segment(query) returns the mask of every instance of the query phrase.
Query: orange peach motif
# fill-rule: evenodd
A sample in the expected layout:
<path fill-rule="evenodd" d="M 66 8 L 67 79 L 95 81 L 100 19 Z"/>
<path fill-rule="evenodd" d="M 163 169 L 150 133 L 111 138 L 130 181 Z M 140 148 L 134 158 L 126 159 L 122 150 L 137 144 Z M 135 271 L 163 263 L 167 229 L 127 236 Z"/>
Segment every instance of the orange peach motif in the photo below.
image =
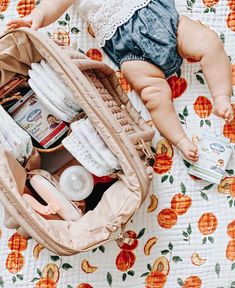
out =
<path fill-rule="evenodd" d="M 182 215 L 186 213 L 192 204 L 192 200 L 191 197 L 187 196 L 188 195 L 184 195 L 180 193 L 174 196 L 171 201 L 171 209 L 175 211 L 177 214 L 178 215 Z"/>
<path fill-rule="evenodd" d="M 148 207 L 147 212 L 150 213 L 156 210 L 158 206 L 158 199 L 153 193 L 150 197 L 150 203 Z"/>
<path fill-rule="evenodd" d="M 116 265 L 117 269 L 123 272 L 125 272 L 132 268 L 135 262 L 136 258 L 135 254 L 131 251 L 125 250 L 121 250 L 119 254 L 117 255 L 116 260 Z"/>
<path fill-rule="evenodd" d="M 218 192 L 226 195 L 226 194 L 230 195 L 235 198 L 235 178 L 234 176 L 232 177 L 227 177 L 223 179 L 218 187 Z"/>
<path fill-rule="evenodd" d="M 231 10 L 235 10 L 235 0 L 228 0 L 228 5 Z"/>
<path fill-rule="evenodd" d="M 36 1 L 34 0 L 20 0 L 17 5 L 17 10 L 18 14 L 22 17 L 24 17 L 31 13 L 32 9 L 35 7 L 36 3 Z"/>
<path fill-rule="evenodd" d="M 146 288 L 163 288 L 165 285 L 167 279 L 166 274 L 165 276 L 162 272 L 154 271 L 153 271 L 146 277 L 145 282 Z"/>
<path fill-rule="evenodd" d="M 6 11 L 9 5 L 10 1 L 11 0 L 4 0 L 0 1 L 0 13 L 2 13 Z"/>
<path fill-rule="evenodd" d="M 89 24 L 87 28 L 88 33 L 94 38 L 95 38 L 95 35 L 93 30 L 90 24 Z"/>
<path fill-rule="evenodd" d="M 201 118 L 207 118 L 211 115 L 212 111 L 212 104 L 210 100 L 207 97 L 203 96 L 199 96 L 194 103 L 194 110 L 197 115 Z"/>
<path fill-rule="evenodd" d="M 24 237 L 20 235 L 17 232 L 15 233 L 9 238 L 8 242 L 8 246 L 10 250 L 13 250 L 21 252 L 25 250 L 26 250 L 28 244 L 28 240 L 27 237 Z"/>
<path fill-rule="evenodd" d="M 168 275 L 170 270 L 170 266 L 169 262 L 167 258 L 163 256 L 162 256 L 158 258 L 157 258 L 154 263 L 152 269 L 153 273 L 155 271 L 160 272 L 164 274 L 166 276 Z"/>
<path fill-rule="evenodd" d="M 56 288 L 57 286 L 55 282 L 51 279 L 48 278 L 46 279 L 43 278 L 41 279 L 36 283 L 35 288 Z"/>
<path fill-rule="evenodd" d="M 173 162 L 172 158 L 170 157 L 166 154 L 161 154 L 163 155 L 156 155 L 155 158 L 155 162 L 153 168 L 154 172 L 161 175 L 162 174 L 164 174 L 170 170 L 172 166 Z"/>
<path fill-rule="evenodd" d="M 60 275 L 59 269 L 57 265 L 53 263 L 50 263 L 46 265 L 43 269 L 42 274 L 42 278 L 47 279 L 51 279 L 56 283 L 58 282 Z"/>
<path fill-rule="evenodd" d="M 172 92 L 172 99 L 175 99 L 179 97 L 186 91 L 187 87 L 187 82 L 184 78 L 180 77 L 174 75 L 167 79 L 169 85 L 170 85 Z"/>
<path fill-rule="evenodd" d="M 174 154 L 174 152 L 172 144 L 171 144 L 164 138 L 159 141 L 158 141 L 156 149 L 156 154 L 159 155 L 166 155 L 171 158 L 173 158 Z"/>
<path fill-rule="evenodd" d="M 234 261 L 235 259 L 235 240 L 230 240 L 232 241 L 229 241 L 226 251 L 226 255 L 227 259 L 231 260 L 229 261 Z"/>
<path fill-rule="evenodd" d="M 235 84 L 235 64 L 232 64 L 232 82 L 234 86 Z M 235 4 L 234 5 L 235 7 Z M 235 9 L 235 8 L 234 7 L 234 9 Z"/>
<path fill-rule="evenodd" d="M 21 253 L 17 251 L 12 251 L 8 256 L 6 260 L 6 267 L 10 273 L 15 274 L 19 272 L 23 267 L 25 262 L 24 257 Z"/>
<path fill-rule="evenodd" d="M 227 122 L 224 126 L 223 132 L 224 136 L 230 138 L 231 142 L 234 143 L 235 143 L 235 117 L 232 122 L 228 123 Z M 235 104 L 232 104 L 234 111 L 235 113 Z"/>
<path fill-rule="evenodd" d="M 100 50 L 96 49 L 97 48 L 93 48 L 89 49 L 86 53 L 87 57 L 88 57 L 93 60 L 98 61 L 102 62 L 101 61 L 103 60 L 103 56 Z"/>
<path fill-rule="evenodd" d="M 228 28 L 229 28 L 233 31 L 235 31 L 235 11 L 231 11 L 228 16 L 226 21 L 227 23 Z"/>
<path fill-rule="evenodd" d="M 192 277 L 188 277 L 184 282 L 182 287 L 185 288 L 201 288 L 202 284 L 202 283 L 201 279 L 197 276 L 190 276 Z"/>
<path fill-rule="evenodd" d="M 125 93 L 127 93 L 131 92 L 132 89 L 126 78 L 124 76 L 121 71 L 116 71 L 116 76 L 118 77 L 120 85 Z"/>
<path fill-rule="evenodd" d="M 229 224 L 227 228 L 227 232 L 228 236 L 232 238 L 233 239 L 235 239 L 235 220 L 230 223 Z"/>
<path fill-rule="evenodd" d="M 121 239 L 120 238 L 117 242 L 118 246 L 122 249 L 127 250 L 133 250 L 137 247 L 138 243 L 138 240 L 136 239 L 137 235 L 135 232 L 130 230 L 125 232 L 127 237 L 126 240 L 128 237 L 129 241 L 128 243 L 123 242 L 125 241 Z"/>
<path fill-rule="evenodd" d="M 60 45 L 63 46 L 69 46 L 70 44 L 70 37 L 68 32 L 63 29 L 63 28 L 60 27 L 56 29 L 53 33 L 52 39 L 55 41 L 57 41 L 61 43 Z"/>
<path fill-rule="evenodd" d="M 218 0 L 203 0 L 204 5 L 209 8 L 214 6 L 215 5 L 220 1 Z"/>
<path fill-rule="evenodd" d="M 157 218 L 158 222 L 161 227 L 166 229 L 170 229 L 176 224 L 178 219 L 177 215 L 174 210 L 170 209 L 164 209 L 158 214 Z"/>
<path fill-rule="evenodd" d="M 93 288 L 90 284 L 86 283 L 82 283 L 80 284 L 75 288 Z"/>
<path fill-rule="evenodd" d="M 215 232 L 216 228 L 217 230 L 218 222 L 216 216 L 212 213 L 204 213 L 200 218 L 198 222 L 198 227 L 200 231 L 203 235 L 209 235 Z"/>

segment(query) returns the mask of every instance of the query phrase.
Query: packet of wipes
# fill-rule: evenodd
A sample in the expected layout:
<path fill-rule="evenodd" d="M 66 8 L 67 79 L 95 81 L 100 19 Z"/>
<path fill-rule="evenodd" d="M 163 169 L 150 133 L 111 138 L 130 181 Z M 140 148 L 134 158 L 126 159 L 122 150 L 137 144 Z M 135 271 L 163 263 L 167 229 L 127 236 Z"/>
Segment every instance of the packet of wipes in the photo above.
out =
<path fill-rule="evenodd" d="M 58 140 L 65 135 L 68 130 L 68 128 L 65 123 L 56 119 L 40 102 L 37 98 L 34 92 L 31 89 L 24 97 L 8 110 L 8 111 L 16 122 L 29 134 L 43 147 L 46 148 L 51 147 Z"/>
<path fill-rule="evenodd" d="M 191 165 L 190 164 L 189 170 L 189 174 L 196 176 L 202 179 L 212 183 L 219 184 L 224 176 L 227 165 L 232 154 L 233 148 L 230 144 L 230 139 L 222 136 L 217 136 L 207 133 L 202 135 L 202 138 L 198 137 L 195 137 L 197 142 L 198 142 L 198 146 L 199 160 Z"/>

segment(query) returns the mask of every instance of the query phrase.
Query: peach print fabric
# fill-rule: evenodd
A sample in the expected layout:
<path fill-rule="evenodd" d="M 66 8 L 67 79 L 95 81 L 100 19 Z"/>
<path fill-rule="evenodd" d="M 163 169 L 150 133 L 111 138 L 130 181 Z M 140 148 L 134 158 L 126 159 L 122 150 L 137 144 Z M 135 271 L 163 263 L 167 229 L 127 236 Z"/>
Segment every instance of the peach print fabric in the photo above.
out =
<path fill-rule="evenodd" d="M 12 231 L 5 229 L 3 223 L 0 222 L 0 258 L 1 262 L 0 277 L 0 287 L 49 288 L 134 288 L 163 288 L 201 288 L 230 288 L 235 287 L 235 163 L 234 152 L 225 177 L 220 186 L 213 185 L 199 179 L 190 177 L 186 170 L 188 163 L 183 161 L 179 152 L 157 134 L 153 146 L 155 154 L 153 193 L 148 198 L 126 230 L 128 235 L 132 240 L 128 244 L 121 241 L 111 243 L 88 252 L 71 257 L 60 257 L 51 253 L 39 245 L 34 240 L 19 236 Z M 223 121 L 212 115 L 212 100 L 199 65 L 189 59 L 176 74 L 168 80 L 173 92 L 172 98 L 181 122 L 189 136 L 207 131 L 227 136 L 235 144 L 235 121 L 225 125 Z M 235 86 L 235 0 L 177 0 L 176 4 L 179 12 L 187 15 L 216 31 L 219 35 L 231 60 L 233 71 L 233 82 Z M 90 58 L 111 64 L 102 51 L 98 48 L 92 31 L 85 23 L 78 19 L 76 10 L 74 5 L 60 20 L 43 31 L 52 37 L 62 40 L 65 46 L 71 45 L 75 50 L 82 49 Z M 0 27 L 3 28 L 6 20 L 17 15 L 25 16 L 36 4 L 34 0 L 1 0 L 0 5 Z M 138 111 L 149 120 L 148 114 L 119 71 L 117 71 L 122 87 L 129 95 Z M 0 208 L 0 221 L 4 217 Z"/>

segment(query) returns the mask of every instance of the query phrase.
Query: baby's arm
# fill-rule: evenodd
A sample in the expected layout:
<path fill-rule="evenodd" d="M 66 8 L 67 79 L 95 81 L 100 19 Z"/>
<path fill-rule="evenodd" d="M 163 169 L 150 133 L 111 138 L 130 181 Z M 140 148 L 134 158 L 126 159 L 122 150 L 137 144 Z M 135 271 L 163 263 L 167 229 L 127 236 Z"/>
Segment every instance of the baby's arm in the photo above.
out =
<path fill-rule="evenodd" d="M 36 6 L 29 15 L 23 18 L 20 18 L 11 20 L 7 23 L 8 29 L 13 29 L 21 27 L 30 27 L 36 30 L 39 28 L 44 27 L 54 22 L 73 4 L 74 0 L 42 0 L 39 5 Z"/>

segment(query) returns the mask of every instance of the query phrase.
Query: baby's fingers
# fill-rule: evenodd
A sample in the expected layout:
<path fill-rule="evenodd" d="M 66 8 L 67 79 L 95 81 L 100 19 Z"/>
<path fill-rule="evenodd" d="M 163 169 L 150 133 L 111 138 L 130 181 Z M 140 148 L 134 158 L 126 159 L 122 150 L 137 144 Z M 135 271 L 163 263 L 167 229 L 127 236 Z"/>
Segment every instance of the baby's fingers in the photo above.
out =
<path fill-rule="evenodd" d="M 9 29 L 23 27 L 31 27 L 32 22 L 33 21 L 29 20 L 23 18 L 21 19 L 17 19 L 9 20 L 7 24 L 8 28 Z"/>

